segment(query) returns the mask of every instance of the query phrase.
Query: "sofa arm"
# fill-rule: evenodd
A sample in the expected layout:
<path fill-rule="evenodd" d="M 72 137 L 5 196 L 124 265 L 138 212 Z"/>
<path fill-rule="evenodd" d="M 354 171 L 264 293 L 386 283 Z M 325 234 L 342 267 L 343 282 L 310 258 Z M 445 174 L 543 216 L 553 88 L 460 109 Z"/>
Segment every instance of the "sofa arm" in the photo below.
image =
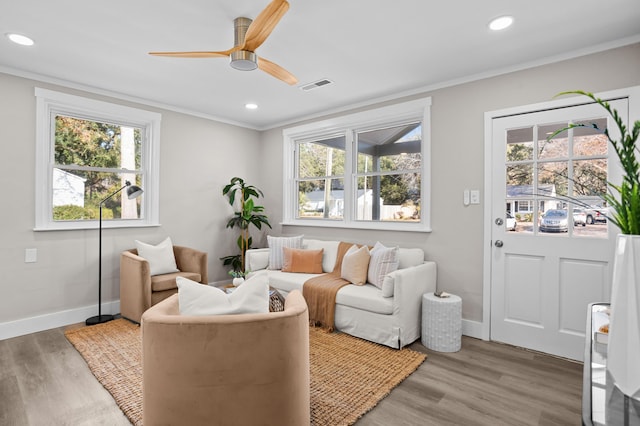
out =
<path fill-rule="evenodd" d="M 177 266 L 180 271 L 185 272 L 192 272 L 200 274 L 201 278 L 200 282 L 203 284 L 208 284 L 208 258 L 207 253 L 192 248 L 174 245 L 173 248 Z"/>
<path fill-rule="evenodd" d="M 142 314 L 151 304 L 151 284 L 150 269 L 148 261 L 130 251 L 125 251 L 121 253 L 120 264 L 120 308 L 122 316 L 133 320 L 139 322 Z"/>
<path fill-rule="evenodd" d="M 245 271 L 252 272 L 260 270 L 267 269 L 269 261 L 269 248 L 262 248 L 258 249 L 250 249 L 246 251 L 245 256 Z"/>
<path fill-rule="evenodd" d="M 436 291 L 437 271 L 436 263 L 432 261 L 427 261 L 420 265 L 395 271 L 393 304 L 394 314 L 399 315 L 402 329 L 415 333 L 420 334 L 422 307 L 422 298 L 423 294 Z"/>

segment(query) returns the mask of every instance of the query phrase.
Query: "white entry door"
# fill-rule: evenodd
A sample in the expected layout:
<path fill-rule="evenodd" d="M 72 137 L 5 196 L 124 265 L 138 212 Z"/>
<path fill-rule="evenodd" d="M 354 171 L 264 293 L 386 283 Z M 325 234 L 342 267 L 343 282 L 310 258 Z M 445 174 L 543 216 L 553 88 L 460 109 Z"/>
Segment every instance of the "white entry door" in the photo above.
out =
<path fill-rule="evenodd" d="M 621 176 L 615 154 L 607 142 L 606 136 L 594 129 L 576 128 L 547 140 L 554 131 L 565 127 L 570 123 L 596 123 L 600 129 L 608 128 L 614 137 L 618 136 L 617 128 L 604 109 L 598 105 L 588 104 L 492 119 L 492 160 L 491 239 L 492 247 L 490 339 L 581 361 L 583 359 L 587 303 L 609 301 L 613 250 L 617 228 L 604 220 L 600 194 L 607 190 L 606 181 Z M 611 102 L 623 117 L 627 117 L 627 99 Z"/>

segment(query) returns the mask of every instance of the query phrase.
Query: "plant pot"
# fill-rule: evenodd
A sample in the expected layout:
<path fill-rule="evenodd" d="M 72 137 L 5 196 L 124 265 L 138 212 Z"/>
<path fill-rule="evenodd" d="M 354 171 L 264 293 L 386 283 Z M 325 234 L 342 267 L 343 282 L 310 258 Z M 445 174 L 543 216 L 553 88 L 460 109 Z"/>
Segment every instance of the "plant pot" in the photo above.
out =
<path fill-rule="evenodd" d="M 610 416 L 620 412 L 621 397 L 626 396 L 640 401 L 640 362 L 638 362 L 640 351 L 640 235 L 617 235 L 611 295 L 611 316 L 609 330 L 607 362 L 607 401 L 606 418 L 613 420 Z"/>
<path fill-rule="evenodd" d="M 242 277 L 237 277 L 232 279 L 232 284 L 237 287 L 244 283 L 245 279 Z"/>

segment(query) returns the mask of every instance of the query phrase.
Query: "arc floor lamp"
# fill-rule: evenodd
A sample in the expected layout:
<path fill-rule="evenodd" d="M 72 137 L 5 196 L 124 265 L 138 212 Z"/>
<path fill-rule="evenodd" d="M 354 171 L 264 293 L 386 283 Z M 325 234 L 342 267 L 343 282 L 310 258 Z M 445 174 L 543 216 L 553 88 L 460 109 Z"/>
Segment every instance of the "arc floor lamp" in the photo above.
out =
<path fill-rule="evenodd" d="M 101 315 L 101 287 L 102 265 L 102 208 L 105 202 L 126 188 L 127 197 L 130 199 L 134 199 L 140 196 L 144 192 L 141 188 L 135 185 L 132 185 L 130 181 L 125 181 L 126 184 L 100 201 L 99 208 L 99 266 L 98 289 L 98 315 L 91 317 L 86 320 L 86 325 L 94 325 L 110 321 L 114 319 L 114 316 L 109 314 Z"/>

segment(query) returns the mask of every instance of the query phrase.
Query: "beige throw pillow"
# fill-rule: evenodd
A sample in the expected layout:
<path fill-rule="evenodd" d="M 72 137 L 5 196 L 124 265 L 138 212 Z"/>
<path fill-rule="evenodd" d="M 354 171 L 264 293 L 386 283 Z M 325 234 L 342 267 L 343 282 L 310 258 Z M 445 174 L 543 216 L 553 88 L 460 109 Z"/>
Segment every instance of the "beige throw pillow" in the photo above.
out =
<path fill-rule="evenodd" d="M 362 285 L 366 283 L 370 256 L 369 251 L 367 246 L 363 246 L 359 248 L 355 245 L 352 245 L 345 254 L 342 261 L 341 276 L 344 279 L 356 285 Z"/>

